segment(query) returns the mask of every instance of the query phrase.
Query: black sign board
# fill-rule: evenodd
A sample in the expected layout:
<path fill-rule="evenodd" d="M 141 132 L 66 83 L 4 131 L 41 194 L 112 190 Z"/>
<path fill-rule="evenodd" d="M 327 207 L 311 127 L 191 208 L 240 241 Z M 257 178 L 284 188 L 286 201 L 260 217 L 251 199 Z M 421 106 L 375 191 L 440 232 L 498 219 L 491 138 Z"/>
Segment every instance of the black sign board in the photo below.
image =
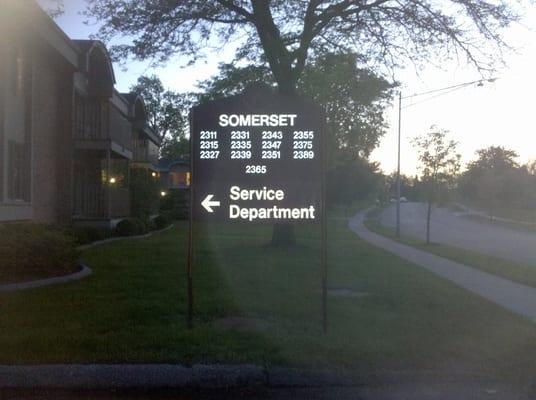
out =
<path fill-rule="evenodd" d="M 324 118 L 322 109 L 315 105 L 297 98 L 274 93 L 268 88 L 251 88 L 242 94 L 206 103 L 193 108 L 191 116 L 192 176 L 192 216 L 194 220 L 205 221 L 214 220 L 253 223 L 275 223 L 320 222 L 322 209 L 323 134 Z"/>

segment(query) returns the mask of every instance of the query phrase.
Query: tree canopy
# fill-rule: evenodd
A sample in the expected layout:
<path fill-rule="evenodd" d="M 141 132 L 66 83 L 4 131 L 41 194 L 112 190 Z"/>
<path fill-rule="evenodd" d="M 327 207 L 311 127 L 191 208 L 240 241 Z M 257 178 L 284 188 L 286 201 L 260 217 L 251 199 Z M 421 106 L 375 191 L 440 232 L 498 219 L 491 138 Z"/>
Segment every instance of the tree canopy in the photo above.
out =
<path fill-rule="evenodd" d="M 331 152 L 346 153 L 345 157 L 350 159 L 367 158 L 374 149 L 378 146 L 380 138 L 384 135 L 387 125 L 384 116 L 384 112 L 392 97 L 392 90 L 395 85 L 390 83 L 370 69 L 358 68 L 357 63 L 358 56 L 354 54 L 326 54 L 318 57 L 307 65 L 298 84 L 299 91 L 324 107 L 327 116 L 329 139 L 331 146 Z"/>
<path fill-rule="evenodd" d="M 476 151 L 477 159 L 468 164 L 468 170 L 478 171 L 487 170 L 504 171 L 513 168 L 517 168 L 519 165 L 516 160 L 518 156 L 517 152 L 505 148 L 501 146 L 490 146 L 490 147 L 482 149 Z"/>
<path fill-rule="evenodd" d="M 448 132 L 433 125 L 428 133 L 415 138 L 413 142 L 418 152 L 419 166 L 422 173 L 422 184 L 423 194 L 427 203 L 426 242 L 430 244 L 430 226 L 432 206 L 434 203 L 447 200 L 449 192 L 453 189 L 460 167 L 460 163 L 461 155 L 457 153 L 457 149 L 458 143 L 448 138 Z"/>
<path fill-rule="evenodd" d="M 154 76 L 140 76 L 136 84 L 131 87 L 131 91 L 141 95 L 145 103 L 148 116 L 148 124 L 162 139 L 162 145 L 160 151 L 162 157 L 173 158 L 179 158 L 189 154 L 188 147 L 188 142 L 185 137 L 187 128 L 187 118 L 186 118 L 188 103 L 185 96 L 170 90 L 166 90 L 158 77 Z"/>
<path fill-rule="evenodd" d="M 142 60 L 151 59 L 161 63 L 175 55 L 188 56 L 194 61 L 207 47 L 222 48 L 234 41 L 242 45 L 240 55 L 244 57 L 264 57 L 270 67 L 280 90 L 285 93 L 293 93 L 310 56 L 330 52 L 359 53 L 365 63 L 378 63 L 392 67 L 408 61 L 429 61 L 432 53 L 444 57 L 464 57 L 482 71 L 491 69 L 506 45 L 500 36 L 501 30 L 519 18 L 513 6 L 504 1 L 490 2 L 486 0 L 407 0 L 319 0 L 297 1 L 275 0 L 170 0 L 162 1 L 140 0 L 85 0 L 88 4 L 86 15 L 102 24 L 99 33 L 100 38 L 107 40 L 120 35 L 128 39 L 111 48 L 114 55 L 123 58 L 130 56 Z"/>
<path fill-rule="evenodd" d="M 457 152 L 458 143 L 453 140 L 448 139 L 448 131 L 432 126 L 429 132 L 414 139 L 413 142 L 418 152 L 419 166 L 422 173 L 422 180 L 428 180 L 435 185 L 452 186 L 460 168 L 460 161 L 461 157 Z"/>
<path fill-rule="evenodd" d="M 337 159 L 354 160 L 367 157 L 378 144 L 387 126 L 384 117 L 384 111 L 392 96 L 393 84 L 369 70 L 358 68 L 356 54 L 333 54 L 329 53 L 312 60 L 307 66 L 297 84 L 297 92 L 322 106 L 326 111 L 329 142 L 330 163 L 333 164 Z M 249 85 L 258 82 L 263 82 L 274 87 L 277 84 L 267 65 L 250 65 L 239 68 L 233 64 L 221 64 L 218 75 L 201 83 L 199 97 L 200 101 L 204 101 L 240 93 Z"/>
<path fill-rule="evenodd" d="M 517 152 L 500 146 L 492 146 L 475 151 L 477 158 L 469 163 L 466 170 L 460 178 L 459 185 L 460 194 L 466 199 L 487 209 L 492 219 L 496 208 L 500 207 L 511 208 L 534 209 L 536 197 L 536 182 L 533 165 L 529 163 L 525 165 L 520 165 L 517 160 L 518 156 Z"/>

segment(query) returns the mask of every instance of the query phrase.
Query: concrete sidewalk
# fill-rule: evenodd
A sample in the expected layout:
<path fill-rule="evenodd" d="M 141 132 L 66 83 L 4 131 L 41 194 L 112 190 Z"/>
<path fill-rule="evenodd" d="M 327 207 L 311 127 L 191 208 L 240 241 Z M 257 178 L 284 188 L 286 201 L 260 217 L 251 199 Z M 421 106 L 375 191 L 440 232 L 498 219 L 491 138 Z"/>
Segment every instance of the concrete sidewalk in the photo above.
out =
<path fill-rule="evenodd" d="M 349 219 L 349 228 L 366 241 L 372 244 L 426 269 L 439 276 L 449 280 L 456 284 L 493 302 L 512 312 L 530 319 L 536 322 L 536 289 L 490 274 L 483 272 L 473 268 L 402 244 L 369 231 L 363 223 L 368 209 Z"/>
<path fill-rule="evenodd" d="M 531 388 L 528 384 L 521 385 L 498 380 L 492 377 L 461 371 L 380 371 L 366 373 L 343 369 L 321 370 L 280 367 L 263 367 L 252 365 L 200 365 L 186 366 L 174 364 L 69 364 L 56 365 L 0 365 L 0 399 L 3 393 L 32 390 L 36 393 L 42 393 L 47 390 L 57 391 L 66 390 L 88 391 L 111 390 L 119 391 L 124 390 L 177 390 L 181 393 L 188 389 L 201 390 L 237 389 L 241 388 L 260 389 L 306 389 L 310 391 L 329 394 L 326 398 L 341 398 L 336 393 L 341 390 L 348 392 L 349 398 L 369 398 L 356 395 L 356 390 L 373 393 L 379 390 L 389 394 L 389 398 L 429 399 L 430 391 L 443 394 L 441 398 L 472 399 L 489 398 L 490 393 L 497 394 L 504 398 L 525 399 Z M 312 398 L 305 392 L 300 398 Z M 14 395 L 7 398 L 28 398 Z M 401 397 L 392 397 L 396 393 Z M 58 398 L 54 396 L 45 398 Z"/>

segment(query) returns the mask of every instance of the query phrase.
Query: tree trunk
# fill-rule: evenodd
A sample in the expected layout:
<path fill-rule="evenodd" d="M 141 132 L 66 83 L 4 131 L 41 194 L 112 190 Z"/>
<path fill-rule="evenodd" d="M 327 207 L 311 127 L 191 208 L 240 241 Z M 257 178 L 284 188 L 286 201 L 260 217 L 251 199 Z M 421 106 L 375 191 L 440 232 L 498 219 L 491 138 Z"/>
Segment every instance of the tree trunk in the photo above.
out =
<path fill-rule="evenodd" d="M 289 96 L 293 96 L 296 95 L 296 91 L 295 84 L 291 76 L 290 76 L 286 79 L 281 81 L 280 79 L 278 82 L 278 89 L 279 93 Z"/>
<path fill-rule="evenodd" d="M 429 245 L 430 243 L 430 226 L 431 216 L 432 202 L 430 201 L 428 202 L 427 213 L 427 217 L 426 236 L 426 244 Z"/>
<path fill-rule="evenodd" d="M 272 233 L 271 245 L 279 247 L 288 247 L 292 246 L 296 244 L 296 239 L 294 226 L 290 223 L 283 223 L 281 224 L 275 224 Z M 296 91 L 294 82 L 290 79 L 284 81 L 278 80 L 278 89 L 279 93 L 287 95 L 295 95 Z"/>
<path fill-rule="evenodd" d="M 265 0 L 252 0 L 251 4 L 255 18 L 255 26 L 265 55 L 271 70 L 277 82 L 279 93 L 290 96 L 296 95 L 297 71 L 294 70 L 292 57 L 285 45 L 284 40 L 279 29 L 274 20 L 270 7 L 270 2 Z M 271 244 L 275 246 L 290 246 L 296 243 L 294 228 L 292 224 L 287 223 L 274 225 Z"/>

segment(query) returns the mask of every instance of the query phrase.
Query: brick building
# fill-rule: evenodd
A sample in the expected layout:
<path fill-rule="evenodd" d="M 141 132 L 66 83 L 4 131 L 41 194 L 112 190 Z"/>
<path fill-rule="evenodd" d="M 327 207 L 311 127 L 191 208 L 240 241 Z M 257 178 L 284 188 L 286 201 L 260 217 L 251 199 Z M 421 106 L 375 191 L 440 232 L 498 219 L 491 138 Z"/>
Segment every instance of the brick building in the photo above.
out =
<path fill-rule="evenodd" d="M 44 222 L 69 222 L 73 220 L 80 223 L 109 224 L 130 214 L 129 174 L 132 167 L 156 171 L 159 137 L 147 126 L 145 107 L 141 98 L 132 94 L 122 95 L 115 90 L 115 78 L 112 64 L 105 46 L 98 41 L 70 40 L 34 1 L 4 0 L 0 4 L 0 221 L 29 220 Z"/>

